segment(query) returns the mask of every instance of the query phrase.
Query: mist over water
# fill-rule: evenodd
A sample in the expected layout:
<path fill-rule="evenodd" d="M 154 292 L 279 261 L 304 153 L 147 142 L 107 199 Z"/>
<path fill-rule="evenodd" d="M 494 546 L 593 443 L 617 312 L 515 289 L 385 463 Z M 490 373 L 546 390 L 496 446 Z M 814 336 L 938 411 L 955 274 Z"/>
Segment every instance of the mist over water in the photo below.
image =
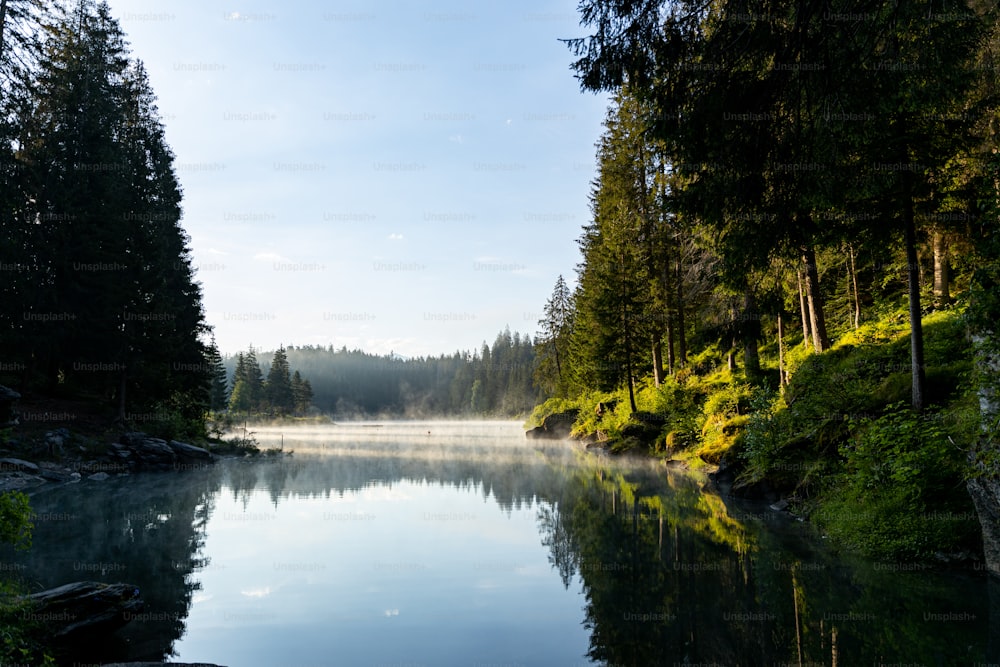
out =
<path fill-rule="evenodd" d="M 148 608 L 99 653 L 68 655 L 64 663 L 165 658 L 235 665 L 672 665 L 687 662 L 774 665 L 804 660 L 827 665 L 834 641 L 842 664 L 872 664 L 876 658 L 924 664 L 969 664 L 986 659 L 988 638 L 998 624 L 990 612 L 987 578 L 855 562 L 832 555 L 808 528 L 757 506 L 736 505 L 705 490 L 703 480 L 647 459 L 613 459 L 570 442 L 532 442 L 515 422 L 383 422 L 252 429 L 263 448 L 281 446 L 295 455 L 262 461 L 230 460 L 202 469 L 142 475 L 43 489 L 31 499 L 38 516 L 32 552 L 2 554 L 35 589 L 79 580 L 126 581 L 140 586 Z"/>

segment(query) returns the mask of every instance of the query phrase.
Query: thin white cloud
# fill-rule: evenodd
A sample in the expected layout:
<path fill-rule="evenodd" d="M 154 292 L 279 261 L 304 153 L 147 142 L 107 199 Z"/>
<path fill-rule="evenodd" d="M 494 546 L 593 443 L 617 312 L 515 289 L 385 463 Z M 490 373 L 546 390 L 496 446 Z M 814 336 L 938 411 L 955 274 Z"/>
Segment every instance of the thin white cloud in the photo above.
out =
<path fill-rule="evenodd" d="M 241 591 L 241 595 L 246 597 L 257 598 L 263 598 L 268 596 L 272 593 L 270 587 L 264 587 L 262 588 L 253 589 L 249 590 Z"/>
<path fill-rule="evenodd" d="M 399 241 L 404 239 L 404 235 L 396 233 L 391 233 L 388 237 L 389 240 L 395 241 Z"/>

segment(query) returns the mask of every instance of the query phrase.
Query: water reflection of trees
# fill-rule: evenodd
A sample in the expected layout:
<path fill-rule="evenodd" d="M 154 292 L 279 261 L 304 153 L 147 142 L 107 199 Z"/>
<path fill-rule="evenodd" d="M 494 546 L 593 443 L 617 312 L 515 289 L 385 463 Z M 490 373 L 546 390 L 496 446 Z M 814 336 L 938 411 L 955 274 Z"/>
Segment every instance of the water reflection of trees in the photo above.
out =
<path fill-rule="evenodd" d="M 759 513 L 732 509 L 719 497 L 703 490 L 689 478 L 619 472 L 609 463 L 565 471 L 567 482 L 556 497 L 540 507 L 538 518 L 543 543 L 550 548 L 550 560 L 567 586 L 578 574 L 587 602 L 585 623 L 591 633 L 590 659 L 606 665 L 675 665 L 691 663 L 733 665 L 837 665 L 894 663 L 960 665 L 985 662 L 990 631 L 982 578 L 899 572 L 869 564 L 844 564 L 805 540 L 786 539 L 782 533 L 802 531 L 786 523 L 762 529 Z M 957 616 L 967 619 L 958 623 L 938 620 Z"/>
<path fill-rule="evenodd" d="M 506 446 L 443 444 L 432 442 L 407 446 L 396 443 L 344 443 L 315 452 L 298 452 L 294 456 L 263 463 L 235 462 L 227 466 L 223 484 L 235 500 L 246 503 L 254 492 L 264 489 L 275 506 L 287 497 L 327 498 L 344 496 L 375 485 L 390 487 L 405 481 L 429 482 L 462 490 L 477 489 L 507 512 L 533 506 L 537 498 L 551 497 L 563 484 L 562 467 L 552 465 L 553 461 L 566 461 L 571 454 L 562 444 L 559 448 L 538 447 L 530 449 Z"/>
<path fill-rule="evenodd" d="M 200 557 L 205 538 L 205 528 L 212 511 L 213 496 L 220 488 L 219 472 L 209 469 L 180 474 L 165 473 L 98 483 L 90 482 L 39 491 L 31 499 L 36 518 L 31 551 L 22 554 L 4 553 L 0 557 L 5 562 L 16 562 L 26 584 L 35 591 L 75 581 L 86 580 L 109 582 L 125 581 L 140 586 L 146 609 L 107 642 L 93 642 L 91 646 L 76 648 L 64 657 L 67 664 L 136 659 L 161 660 L 170 655 L 173 642 L 183 635 L 192 596 L 198 587 L 191 574 L 208 563 Z"/>
<path fill-rule="evenodd" d="M 201 555 L 215 494 L 227 494 L 246 508 L 254 494 L 265 493 L 275 507 L 290 497 L 339 498 L 374 485 L 393 486 L 410 480 L 477 492 L 507 511 L 536 508 L 541 541 L 550 551 L 550 561 L 565 586 L 581 585 L 586 602 L 584 623 L 591 633 L 589 657 L 598 663 L 641 666 L 704 663 L 726 665 L 835 664 L 877 664 L 878 660 L 942 665 L 997 661 L 986 649 L 989 611 L 981 579 L 892 572 L 843 564 L 807 540 L 784 538 L 788 525 L 762 529 L 750 511 L 732 507 L 688 476 L 671 474 L 651 462 L 623 463 L 574 450 L 564 444 L 525 446 L 428 442 L 340 443 L 321 451 L 263 462 L 229 461 L 211 469 L 88 483 L 38 492 L 32 500 L 36 513 L 49 519 L 37 522 L 34 547 L 28 554 L 0 553 L 0 560 L 20 562 L 35 589 L 78 580 L 127 581 L 140 585 L 151 617 L 131 623 L 101 655 L 75 656 L 79 662 L 165 658 L 182 634 L 196 583 L 193 573 L 209 564 Z M 935 623 L 924 620 L 924 612 L 975 614 L 972 622 Z"/>

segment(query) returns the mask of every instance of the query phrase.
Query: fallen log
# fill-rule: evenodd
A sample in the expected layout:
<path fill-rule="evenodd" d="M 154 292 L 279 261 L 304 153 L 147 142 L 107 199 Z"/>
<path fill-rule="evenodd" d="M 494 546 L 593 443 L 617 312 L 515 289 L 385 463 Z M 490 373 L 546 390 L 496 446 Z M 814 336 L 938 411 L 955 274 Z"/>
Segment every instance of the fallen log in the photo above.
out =
<path fill-rule="evenodd" d="M 85 581 L 71 583 L 27 596 L 34 606 L 26 614 L 26 619 L 41 623 L 55 640 L 72 641 L 82 637 L 92 638 L 96 635 L 111 633 L 128 623 L 144 606 L 139 590 L 136 586 L 124 583 L 111 584 Z"/>

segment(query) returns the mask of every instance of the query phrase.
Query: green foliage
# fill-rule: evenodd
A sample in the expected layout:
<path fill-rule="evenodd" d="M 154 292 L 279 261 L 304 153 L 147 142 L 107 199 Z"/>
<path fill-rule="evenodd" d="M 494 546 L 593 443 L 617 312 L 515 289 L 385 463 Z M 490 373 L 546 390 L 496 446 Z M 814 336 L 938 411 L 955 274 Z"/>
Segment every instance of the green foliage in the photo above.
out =
<path fill-rule="evenodd" d="M 280 347 L 273 354 L 264 389 L 266 403 L 272 412 L 282 415 L 292 412 L 295 407 L 295 399 L 293 391 L 291 372 L 284 347 Z"/>
<path fill-rule="evenodd" d="M 537 361 L 535 346 L 529 337 L 508 329 L 499 333 L 491 346 L 484 343 L 479 351 L 429 357 L 404 358 L 394 354 L 379 355 L 329 346 L 288 346 L 285 351 L 289 368 L 294 369 L 291 382 L 296 414 L 301 415 L 316 411 L 339 418 L 352 418 L 394 415 L 421 418 L 432 416 L 527 416 L 544 394 L 532 383 Z M 246 353 L 241 353 L 227 361 L 233 372 L 234 388 L 231 409 L 244 414 L 266 412 L 266 405 L 252 403 L 246 382 L 240 388 L 241 364 L 246 367 Z M 255 353 L 263 364 L 273 363 L 273 353 Z"/>
<path fill-rule="evenodd" d="M 729 453 L 738 453 L 743 441 L 743 430 L 749 419 L 748 411 L 755 390 L 750 384 L 733 382 L 725 384 L 711 392 L 706 398 L 703 408 L 703 420 L 701 430 L 701 438 L 697 453 L 704 461 L 718 463 Z"/>
<path fill-rule="evenodd" d="M 191 412 L 191 406 L 184 407 L 182 396 L 176 396 L 174 401 L 165 401 L 156 403 L 151 406 L 149 413 L 142 413 L 143 421 L 131 424 L 147 432 L 152 436 L 167 440 L 196 441 L 204 439 L 207 434 L 205 414 L 199 411 Z"/>
<path fill-rule="evenodd" d="M 933 511 L 932 499 L 966 509 L 964 456 L 975 441 L 980 472 L 998 470 L 994 423 L 977 424 L 973 382 L 987 393 L 1000 385 L 995 378 L 974 376 L 966 327 L 995 354 L 1000 316 L 996 129 L 991 120 L 1000 101 L 995 55 L 1000 15 L 991 7 L 956 4 L 947 21 L 929 20 L 925 5 L 872 5 L 870 22 L 828 21 L 829 15 L 857 13 L 850 4 L 798 3 L 766 6 L 766 20 L 750 19 L 741 3 L 583 0 L 579 10 L 590 37 L 569 41 L 582 88 L 614 94 L 598 153 L 599 173 L 592 192 L 593 221 L 584 227 L 572 358 L 581 404 L 577 433 L 629 438 L 636 427 L 634 412 L 653 414 L 663 425 L 659 448 L 675 453 L 685 448 L 712 462 L 739 452 L 743 482 L 767 481 L 772 488 L 842 516 L 828 522 L 831 534 L 870 553 L 927 555 L 930 545 L 960 543 L 966 527 L 920 518 Z M 674 339 L 653 325 L 686 314 L 680 335 L 693 343 L 686 367 L 658 388 L 649 386 L 650 355 Z M 950 295 L 971 285 L 971 306 L 964 295 L 921 318 L 920 302 L 930 296 L 932 262 L 951 267 Z M 675 255 L 656 245 L 666 230 L 672 239 L 691 239 L 705 252 L 696 271 L 693 253 Z M 820 355 L 800 343 L 812 328 L 821 340 L 820 317 L 840 340 Z M 768 375 L 777 365 L 778 333 L 788 383 L 783 390 Z M 637 403 L 626 415 L 620 408 L 627 386 L 639 386 Z M 744 369 L 723 370 L 742 341 Z M 594 404 L 618 399 L 619 408 L 595 414 Z M 754 351 L 760 338 L 766 358 L 757 374 Z M 900 408 L 906 401 L 927 411 L 920 417 Z M 661 166 L 658 176 L 645 173 L 650 162 Z M 675 278 L 680 290 L 662 289 Z"/>
<path fill-rule="evenodd" d="M 206 421 L 206 429 L 208 438 L 217 442 L 221 442 L 223 436 L 235 427 L 236 419 L 234 415 L 226 410 L 221 412 L 211 412 Z"/>
<path fill-rule="evenodd" d="M 545 418 L 553 414 L 564 412 L 574 409 L 579 409 L 580 403 L 578 400 L 559 397 L 551 397 L 535 407 L 525 422 L 524 429 L 529 430 L 541 425 Z"/>
<path fill-rule="evenodd" d="M 248 456 L 256 456 L 260 454 L 259 441 L 255 438 L 255 433 L 244 427 L 237 427 L 232 430 L 233 435 L 229 438 L 216 443 L 211 446 L 211 451 L 216 454 L 225 455 Z"/>
<path fill-rule="evenodd" d="M 576 402 L 581 411 L 573 427 L 573 434 L 578 436 L 597 435 L 607 437 L 620 431 L 622 426 L 627 419 L 628 407 L 627 390 L 621 389 L 614 392 L 591 391 L 578 397 Z M 618 406 L 625 405 L 624 412 L 620 415 L 618 411 Z M 603 406 L 599 412 L 598 406 Z"/>
<path fill-rule="evenodd" d="M 223 361 L 213 337 L 206 351 L 206 361 L 210 374 L 210 387 L 209 410 L 216 412 L 226 409 L 229 403 L 228 375 Z"/>
<path fill-rule="evenodd" d="M 707 397 L 703 410 L 707 418 L 718 417 L 727 418 L 746 414 L 750 408 L 752 398 L 754 394 L 754 388 L 748 384 L 727 384 Z"/>
<path fill-rule="evenodd" d="M 23 589 L 9 582 L 0 582 L 0 665 L 31 665 L 41 667 L 53 666 L 57 664 L 53 657 L 47 654 L 44 641 L 46 635 L 44 624 L 38 620 L 31 620 L 32 605 L 28 600 Z"/>
<path fill-rule="evenodd" d="M 746 461 L 752 479 L 761 479 L 776 459 L 788 434 L 783 420 L 780 416 L 785 406 L 782 398 L 778 393 L 768 389 L 761 389 L 752 396 L 749 402 L 750 415 L 744 430 L 744 446 L 740 456 Z"/>
<path fill-rule="evenodd" d="M 877 558 L 928 558 L 936 552 L 968 548 L 978 530 L 973 508 L 961 482 L 965 464 L 965 451 L 951 443 L 940 422 L 914 412 L 903 401 L 889 407 L 883 416 L 852 423 L 852 437 L 839 448 L 844 461 L 843 473 L 813 516 L 839 542 Z"/>
<path fill-rule="evenodd" d="M 544 306 L 544 317 L 538 322 L 542 328 L 535 340 L 535 346 L 538 362 L 534 372 L 534 381 L 546 394 L 554 396 L 565 396 L 569 390 L 570 380 L 569 364 L 570 360 L 570 349 L 575 313 L 574 297 L 560 274 L 557 280 L 552 294 Z"/>
<path fill-rule="evenodd" d="M 0 541 L 14 545 L 17 549 L 28 549 L 31 545 L 31 534 L 34 525 L 31 520 L 32 512 L 28 497 L 23 493 L 16 491 L 0 492 Z"/>
<path fill-rule="evenodd" d="M 27 3 L 3 2 L 13 13 L 32 5 L 38 10 L 21 13 L 12 34 L 31 38 L 19 53 L 0 53 L 0 227 L 0 264 L 18 266 L 0 288 L 0 343 L 12 365 L 27 369 L 19 380 L 34 395 L 97 396 L 123 420 L 130 413 L 145 413 L 150 405 L 183 393 L 195 416 L 207 408 L 209 378 L 203 340 L 207 330 L 185 231 L 181 225 L 181 190 L 150 82 L 142 63 L 130 55 L 126 37 L 106 3 Z M 53 326 L 45 314 L 56 314 L 65 326 Z M 2 36 L 9 37 L 12 24 L 5 23 Z"/>
<path fill-rule="evenodd" d="M 312 405 L 314 395 L 310 381 L 303 378 L 297 369 L 293 374 L 291 380 L 291 389 L 293 402 L 294 412 L 298 414 L 305 414 Z"/>
<path fill-rule="evenodd" d="M 640 409 L 660 416 L 662 424 L 662 438 L 657 444 L 657 450 L 665 452 L 674 452 L 696 445 L 704 421 L 703 404 L 708 391 L 698 377 L 688 372 L 682 371 L 664 379 L 660 387 L 646 386 L 639 394 L 639 403 Z"/>

